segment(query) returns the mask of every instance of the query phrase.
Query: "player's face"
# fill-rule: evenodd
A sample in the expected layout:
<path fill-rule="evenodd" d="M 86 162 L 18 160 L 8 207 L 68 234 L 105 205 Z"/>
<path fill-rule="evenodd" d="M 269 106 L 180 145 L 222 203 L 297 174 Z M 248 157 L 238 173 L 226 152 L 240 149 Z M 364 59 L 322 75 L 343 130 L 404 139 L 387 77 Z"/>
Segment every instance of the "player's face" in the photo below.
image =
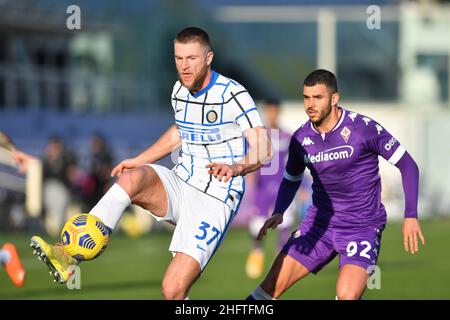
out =
<path fill-rule="evenodd" d="M 337 93 L 332 93 L 324 84 L 318 84 L 313 86 L 304 86 L 303 90 L 304 100 L 304 105 L 306 113 L 312 122 L 316 125 L 320 125 L 330 114 L 332 110 L 333 105 L 337 105 Z"/>
<path fill-rule="evenodd" d="M 279 107 L 272 105 L 266 105 L 264 109 L 264 111 L 265 119 L 268 125 L 272 128 L 278 128 L 278 124 L 279 116 L 280 112 Z"/>
<path fill-rule="evenodd" d="M 175 42 L 174 46 L 175 56 L 175 61 L 179 80 L 183 85 L 191 91 L 197 92 L 207 85 L 205 81 L 212 61 L 213 55 L 208 46 L 203 45 L 197 41 L 192 41 L 187 43 L 183 43 Z"/>

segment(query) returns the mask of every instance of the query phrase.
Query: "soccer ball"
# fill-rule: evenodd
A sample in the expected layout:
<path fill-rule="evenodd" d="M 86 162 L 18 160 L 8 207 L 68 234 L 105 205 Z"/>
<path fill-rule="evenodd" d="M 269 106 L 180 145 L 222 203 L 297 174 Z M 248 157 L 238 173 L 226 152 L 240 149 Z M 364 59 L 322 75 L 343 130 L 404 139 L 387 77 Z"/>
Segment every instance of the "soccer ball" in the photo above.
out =
<path fill-rule="evenodd" d="M 77 214 L 68 220 L 62 230 L 61 235 L 61 240 L 65 251 L 74 258 L 80 261 L 92 260 L 99 256 L 106 248 L 109 242 L 109 230 L 100 219 L 93 215 L 87 214 Z"/>

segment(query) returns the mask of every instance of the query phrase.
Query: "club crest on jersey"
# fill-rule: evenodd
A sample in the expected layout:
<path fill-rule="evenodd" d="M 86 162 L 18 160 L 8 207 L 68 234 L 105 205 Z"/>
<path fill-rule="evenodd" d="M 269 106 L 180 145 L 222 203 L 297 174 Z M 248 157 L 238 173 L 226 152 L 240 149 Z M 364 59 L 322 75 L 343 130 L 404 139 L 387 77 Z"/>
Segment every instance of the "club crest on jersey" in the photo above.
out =
<path fill-rule="evenodd" d="M 211 110 L 207 112 L 206 117 L 207 121 L 210 123 L 212 123 L 216 121 L 218 117 L 217 113 L 213 110 Z"/>
<path fill-rule="evenodd" d="M 301 233 L 301 232 L 302 231 L 298 230 L 294 233 L 293 237 L 296 238 L 300 237 Z"/>
<path fill-rule="evenodd" d="M 345 142 L 348 142 L 349 139 L 351 134 L 351 130 L 350 130 L 346 127 L 344 127 L 340 133 Z"/>

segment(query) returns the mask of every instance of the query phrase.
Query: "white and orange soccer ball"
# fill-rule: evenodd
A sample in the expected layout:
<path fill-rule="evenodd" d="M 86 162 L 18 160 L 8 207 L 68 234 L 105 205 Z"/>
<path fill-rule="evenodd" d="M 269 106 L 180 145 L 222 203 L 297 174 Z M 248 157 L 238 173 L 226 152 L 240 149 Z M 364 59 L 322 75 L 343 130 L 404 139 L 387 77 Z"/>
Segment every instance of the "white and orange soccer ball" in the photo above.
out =
<path fill-rule="evenodd" d="M 100 219 L 93 215 L 87 214 L 77 214 L 68 220 L 61 231 L 61 240 L 65 251 L 74 258 L 80 261 L 92 260 L 99 256 L 106 248 L 109 242 L 110 236 L 108 228 L 103 223 Z"/>

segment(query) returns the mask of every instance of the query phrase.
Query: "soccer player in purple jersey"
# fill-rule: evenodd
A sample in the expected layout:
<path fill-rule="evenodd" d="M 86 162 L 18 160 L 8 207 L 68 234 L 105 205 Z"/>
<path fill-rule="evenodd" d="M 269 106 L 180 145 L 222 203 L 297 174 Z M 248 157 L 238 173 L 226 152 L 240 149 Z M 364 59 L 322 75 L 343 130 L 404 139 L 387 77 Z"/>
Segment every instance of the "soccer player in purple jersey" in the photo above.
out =
<path fill-rule="evenodd" d="M 246 272 L 247 276 L 254 279 L 259 277 L 263 274 L 265 257 L 261 241 L 257 239 L 258 234 L 266 219 L 273 211 L 278 188 L 283 178 L 284 169 L 287 161 L 289 146 L 291 135 L 279 127 L 279 119 L 281 108 L 281 102 L 275 99 L 267 99 L 264 103 L 263 108 L 263 112 L 266 126 L 270 128 L 274 157 L 271 162 L 264 165 L 262 169 L 249 174 L 248 185 L 247 189 L 252 188 L 254 195 L 250 209 L 252 212 L 252 216 L 249 222 L 249 232 L 253 240 L 252 247 L 246 263 Z M 278 241 L 278 250 L 282 250 L 281 249 L 289 237 L 291 232 L 291 227 L 294 223 L 296 214 L 293 202 L 286 211 L 284 215 L 284 222 L 279 226 Z M 265 168 L 270 168 L 269 172 L 265 172 Z"/>
<path fill-rule="evenodd" d="M 417 211 L 419 171 L 415 162 L 402 145 L 378 123 L 368 117 L 350 111 L 338 106 L 339 96 L 335 75 L 326 70 L 316 70 L 306 77 L 303 88 L 304 108 L 310 119 L 293 134 L 289 149 L 289 156 L 283 180 L 279 188 L 273 216 L 267 219 L 258 236 L 261 240 L 269 228 L 276 228 L 283 220 L 283 214 L 292 201 L 297 190 L 300 185 L 305 167 L 309 169 L 313 178 L 313 190 L 312 203 L 305 218 L 289 239 L 275 260 L 270 271 L 262 283 L 253 292 L 247 299 L 276 299 L 295 283 L 306 276 L 311 272 L 315 274 L 339 254 L 339 272 L 336 289 L 336 299 L 360 299 L 365 290 L 371 267 L 377 263 L 380 247 L 381 235 L 386 223 L 386 212 L 381 200 L 381 184 L 378 165 L 378 156 L 381 156 L 400 170 L 405 197 L 405 208 L 403 228 L 403 239 L 406 252 L 414 253 L 418 251 L 418 237 L 426 244 L 419 225 Z"/>

